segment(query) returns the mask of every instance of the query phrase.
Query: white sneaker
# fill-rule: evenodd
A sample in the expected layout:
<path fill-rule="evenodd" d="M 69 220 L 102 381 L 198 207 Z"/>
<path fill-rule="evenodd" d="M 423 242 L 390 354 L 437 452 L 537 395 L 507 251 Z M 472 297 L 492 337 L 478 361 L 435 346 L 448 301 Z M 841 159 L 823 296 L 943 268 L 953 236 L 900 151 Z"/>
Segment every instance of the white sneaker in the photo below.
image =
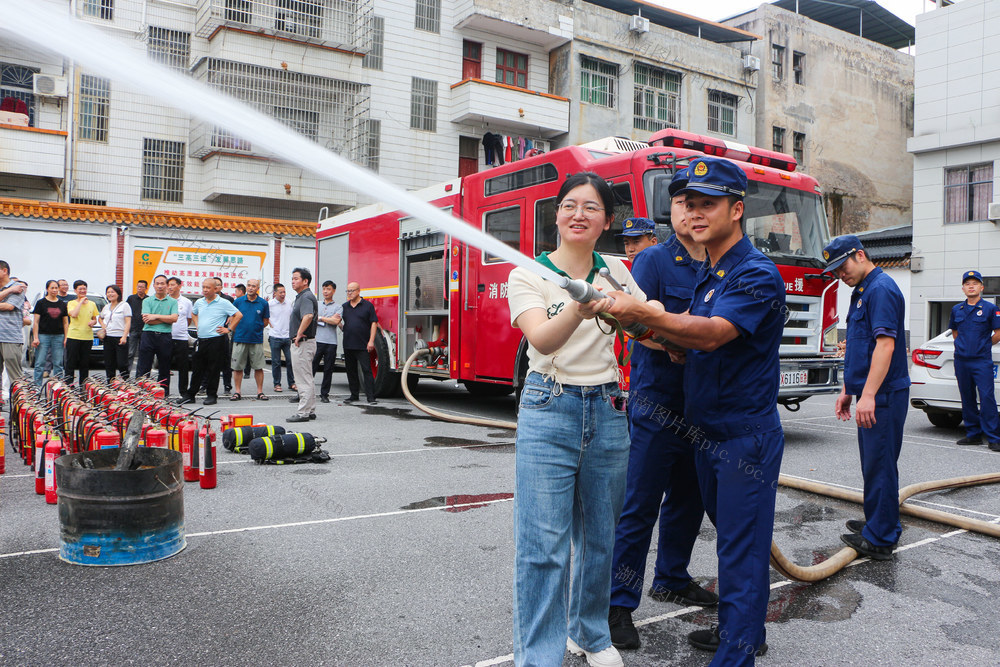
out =
<path fill-rule="evenodd" d="M 622 659 L 617 649 L 611 646 L 599 652 L 593 653 L 583 650 L 572 638 L 567 638 L 567 649 L 571 654 L 579 656 L 586 656 L 587 662 L 591 667 L 624 667 Z"/>

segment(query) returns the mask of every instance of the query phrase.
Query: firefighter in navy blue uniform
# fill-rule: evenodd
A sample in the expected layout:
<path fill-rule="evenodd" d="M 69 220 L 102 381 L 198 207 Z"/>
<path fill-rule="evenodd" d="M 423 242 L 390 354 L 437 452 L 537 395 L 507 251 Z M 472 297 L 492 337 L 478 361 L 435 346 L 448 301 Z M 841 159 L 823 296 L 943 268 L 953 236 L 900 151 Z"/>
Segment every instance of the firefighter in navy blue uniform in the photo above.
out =
<path fill-rule="evenodd" d="M 960 445 L 979 445 L 984 434 L 991 450 L 1000 452 L 1000 419 L 996 404 L 994 384 L 995 380 L 991 346 L 1000 341 L 1000 312 L 995 304 L 982 299 L 983 283 L 981 273 L 971 270 L 963 274 L 962 288 L 968 300 L 953 307 L 949 324 L 954 340 L 954 352 L 955 371 L 962 402 L 962 411 L 967 435 L 956 443 Z M 977 391 L 979 400 L 977 407 Z"/>
<path fill-rule="evenodd" d="M 722 158 L 696 158 L 688 167 L 689 182 L 685 188 L 687 219 L 694 240 L 704 245 L 710 261 L 699 272 L 688 314 L 665 313 L 618 292 L 611 293 L 615 300 L 609 311 L 627 325 L 637 320 L 687 350 L 684 378 L 686 437 L 696 449 L 695 459 L 700 490 L 707 514 L 716 526 L 719 579 L 719 627 L 689 633 L 689 642 L 699 648 L 716 652 L 711 665 L 750 665 L 766 651 L 764 624 L 769 594 L 769 559 L 778 475 L 785 441 L 776 405 L 780 372 L 778 352 L 786 313 L 784 282 L 774 263 L 752 246 L 742 229 L 747 177 L 738 165 Z"/>
<path fill-rule="evenodd" d="M 709 607 L 718 603 L 718 596 L 694 583 L 687 569 L 704 514 L 694 463 L 695 446 L 684 437 L 683 365 L 672 361 L 668 352 L 634 344 L 631 360 L 629 416 L 631 441 L 625 501 L 616 531 L 609 616 L 612 643 L 618 649 L 638 649 L 641 642 L 630 614 L 639 606 L 652 532 L 659 516 L 659 535 L 653 580 L 649 594 L 654 600 Z M 698 269 L 705 259 L 704 248 L 692 240 L 685 219 L 685 195 L 676 195 L 687 183 L 687 169 L 679 170 L 670 183 L 672 236 L 662 244 L 644 248 L 633 260 L 632 275 L 647 297 L 659 301 L 668 312 L 683 313 L 689 308 Z M 654 229 L 652 220 L 641 219 L 633 227 Z"/>
<path fill-rule="evenodd" d="M 904 318 L 904 298 L 895 282 L 879 268 L 874 265 L 856 236 L 846 235 L 834 239 L 822 252 L 828 264 L 824 272 L 832 273 L 854 289 L 848 314 L 843 389 L 835 404 L 835 415 L 843 421 L 851 420 L 851 401 L 857 396 L 856 420 L 864 485 L 864 522 L 854 519 L 847 521 L 849 533 L 841 536 L 842 541 L 860 554 L 876 560 L 889 560 L 900 535 L 897 463 L 901 448 L 904 424 L 907 411 L 910 381 L 908 376 Z"/>

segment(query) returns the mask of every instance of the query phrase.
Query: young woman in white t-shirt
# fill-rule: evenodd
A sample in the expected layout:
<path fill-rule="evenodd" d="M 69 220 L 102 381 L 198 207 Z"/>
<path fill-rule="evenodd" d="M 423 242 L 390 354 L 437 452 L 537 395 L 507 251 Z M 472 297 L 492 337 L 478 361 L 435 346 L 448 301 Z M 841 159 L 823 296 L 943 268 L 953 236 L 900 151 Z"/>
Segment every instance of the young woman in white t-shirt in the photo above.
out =
<path fill-rule="evenodd" d="M 516 438 L 514 632 L 515 665 L 559 665 L 566 649 L 578 655 L 586 654 L 589 665 L 622 665 L 621 658 L 609 639 L 608 615 L 616 521 L 623 505 L 629 450 L 628 426 L 614 347 L 613 328 L 594 317 L 608 306 L 607 299 L 582 305 L 572 300 L 564 290 L 521 267 L 510 273 L 508 293 L 512 324 L 522 330 L 528 342 L 529 371 L 522 390 Z M 587 171 L 568 177 L 558 193 L 556 218 L 560 247 L 536 260 L 571 279 L 584 279 L 607 292 L 614 288 L 597 272 L 604 266 L 639 298 L 645 298 L 620 259 L 595 253 L 596 241 L 609 229 L 614 217 L 614 196 L 604 178 Z"/>
<path fill-rule="evenodd" d="M 131 324 L 131 309 L 128 304 L 122 301 L 122 288 L 116 285 L 109 285 L 106 290 L 107 303 L 100 313 L 99 322 L 104 332 L 103 347 L 105 368 L 108 381 L 115 377 L 116 372 L 124 377 L 128 377 L 128 336 Z"/>

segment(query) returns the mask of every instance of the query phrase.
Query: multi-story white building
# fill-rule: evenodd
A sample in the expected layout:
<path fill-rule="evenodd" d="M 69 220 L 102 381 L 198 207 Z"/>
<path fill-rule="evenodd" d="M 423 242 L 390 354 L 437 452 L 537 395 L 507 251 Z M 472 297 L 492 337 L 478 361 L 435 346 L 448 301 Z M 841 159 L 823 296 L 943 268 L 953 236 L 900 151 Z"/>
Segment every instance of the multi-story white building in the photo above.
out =
<path fill-rule="evenodd" d="M 919 16 L 916 27 L 920 46 L 916 57 L 914 137 L 909 141 L 909 151 L 914 155 L 914 204 L 911 303 L 911 330 L 915 346 L 947 329 L 951 307 L 962 299 L 960 274 L 969 269 L 979 270 L 984 275 L 985 297 L 995 300 L 1000 296 L 1000 211 L 990 212 L 990 205 L 1000 209 L 1000 174 L 997 167 L 1000 162 L 1000 4 L 994 0 L 966 0 Z"/>

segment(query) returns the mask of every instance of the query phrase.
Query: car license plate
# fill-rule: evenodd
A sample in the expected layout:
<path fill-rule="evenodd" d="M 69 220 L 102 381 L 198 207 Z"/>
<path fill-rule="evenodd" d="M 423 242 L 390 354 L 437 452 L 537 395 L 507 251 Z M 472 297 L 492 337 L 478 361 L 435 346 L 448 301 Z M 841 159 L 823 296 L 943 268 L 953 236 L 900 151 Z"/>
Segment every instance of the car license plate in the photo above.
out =
<path fill-rule="evenodd" d="M 795 371 L 781 372 L 780 383 L 781 386 L 791 386 L 808 384 L 808 371 L 804 370 Z"/>

